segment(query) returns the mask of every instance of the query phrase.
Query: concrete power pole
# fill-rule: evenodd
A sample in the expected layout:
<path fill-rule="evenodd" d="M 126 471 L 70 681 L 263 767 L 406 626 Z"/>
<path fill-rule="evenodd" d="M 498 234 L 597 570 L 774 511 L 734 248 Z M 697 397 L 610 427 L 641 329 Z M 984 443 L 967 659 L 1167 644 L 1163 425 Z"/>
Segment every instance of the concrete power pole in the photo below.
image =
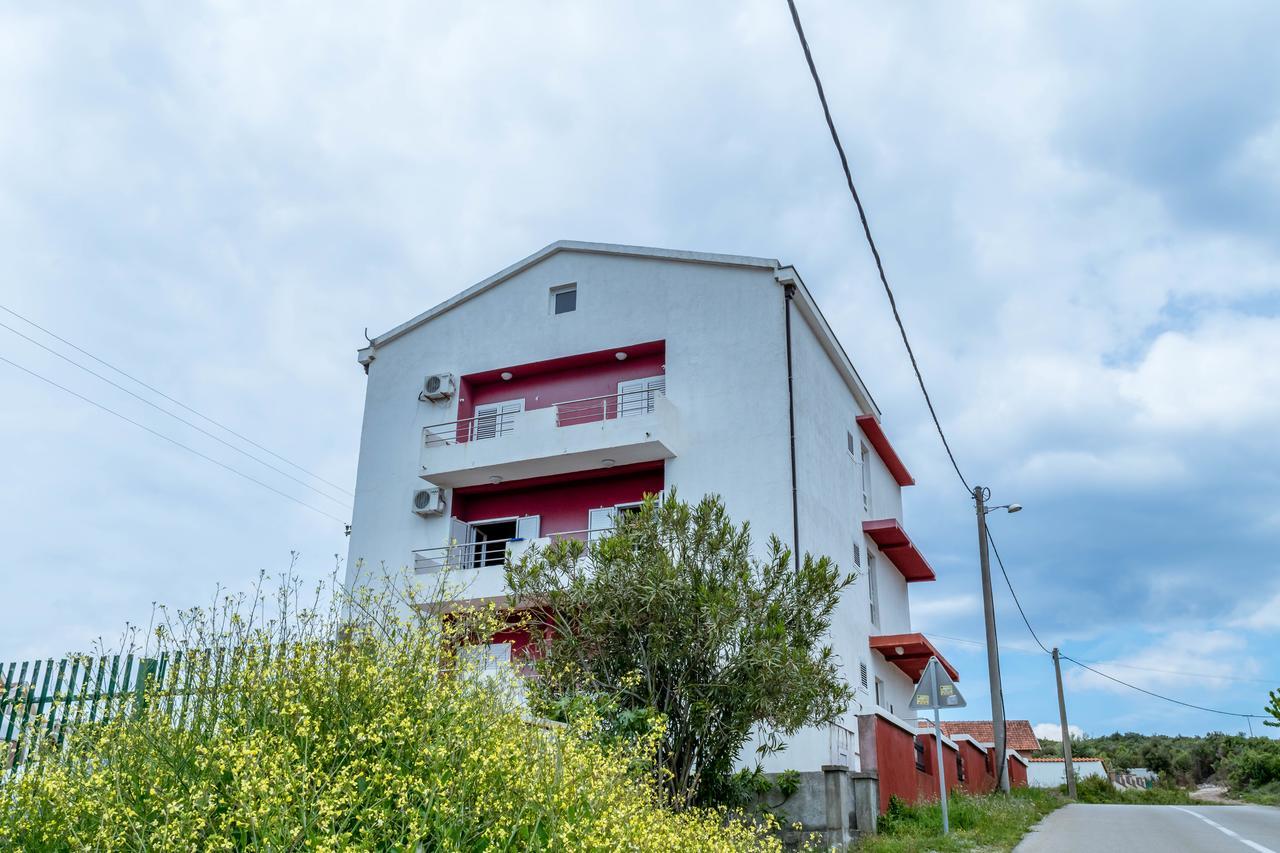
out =
<path fill-rule="evenodd" d="M 1060 665 L 1059 651 L 1057 646 L 1051 651 L 1055 669 L 1062 736 L 1062 745 L 1065 771 L 1069 797 L 1074 800 L 1077 795 L 1075 774 L 1072 755 L 1072 749 L 1067 716 Z"/>
<path fill-rule="evenodd" d="M 984 611 L 995 752 L 996 771 L 999 790 L 1008 793 L 1010 789 L 1007 768 L 1006 728 L 996 630 L 995 613 L 990 569 L 986 518 L 987 510 L 985 502 L 988 492 L 983 486 L 976 486 L 973 490 L 976 505 L 978 536 Z"/>

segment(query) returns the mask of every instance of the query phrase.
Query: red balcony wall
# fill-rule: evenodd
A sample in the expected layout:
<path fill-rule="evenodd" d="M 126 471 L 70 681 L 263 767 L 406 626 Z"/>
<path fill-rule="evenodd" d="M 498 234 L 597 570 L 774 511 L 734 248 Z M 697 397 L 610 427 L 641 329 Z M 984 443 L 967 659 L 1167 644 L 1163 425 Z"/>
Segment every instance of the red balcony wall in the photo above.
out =
<path fill-rule="evenodd" d="M 545 408 L 560 402 L 617 394 L 619 382 L 665 374 L 665 341 L 656 341 L 522 365 L 509 366 L 462 377 L 460 382 L 458 419 L 462 420 L 472 416 L 476 405 L 487 403 L 523 399 L 525 410 Z M 623 362 L 616 359 L 616 352 L 625 352 L 629 355 Z M 512 380 L 501 380 L 502 371 L 513 373 Z"/>
<path fill-rule="evenodd" d="M 639 501 L 647 494 L 661 492 L 664 487 L 664 466 L 662 461 L 562 476 L 510 482 L 492 486 L 487 485 L 454 490 L 451 515 L 468 522 L 528 515 L 541 515 L 541 535 L 587 529 L 589 509 Z"/>

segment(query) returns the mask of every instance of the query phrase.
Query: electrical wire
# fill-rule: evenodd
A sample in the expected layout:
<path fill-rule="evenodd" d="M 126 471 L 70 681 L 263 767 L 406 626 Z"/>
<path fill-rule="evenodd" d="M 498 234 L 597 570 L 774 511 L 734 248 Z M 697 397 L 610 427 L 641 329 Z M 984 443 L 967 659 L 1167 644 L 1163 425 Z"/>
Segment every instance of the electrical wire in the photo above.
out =
<path fill-rule="evenodd" d="M 115 388 L 133 397 L 148 406 L 176 420 L 238 453 L 289 479 L 344 508 L 350 509 L 345 501 L 334 497 L 276 466 L 261 459 L 215 434 L 168 410 L 81 364 L 69 357 L 0 321 L 0 328 L 3 328 Z"/>
<path fill-rule="evenodd" d="M 889 284 L 880 254 L 873 238 L 866 213 L 856 188 L 846 154 L 834 123 L 821 80 L 802 26 L 794 0 L 787 0 L 796 32 L 803 50 L 832 139 L 839 157 L 849 191 L 856 206 L 866 240 L 872 253 L 883 288 L 888 298 L 893 315 L 919 385 L 936 429 L 957 476 L 968 493 L 972 491 L 958 464 L 946 437 L 926 386 L 917 360 L 898 309 L 894 294 Z"/>
<path fill-rule="evenodd" d="M 989 527 L 984 525 L 989 543 L 1011 594 L 1019 612 L 1028 630 L 1035 641 L 1045 654 L 1052 654 L 1049 649 L 1045 647 L 1032 627 L 1013 587 L 1000 555 Z"/>
<path fill-rule="evenodd" d="M 170 443 L 280 496 L 344 525 L 346 521 L 295 497 L 279 490 L 239 470 L 182 443 L 54 381 L 1 355 L 0 361 L 100 409 Z"/>
<path fill-rule="evenodd" d="M 0 309 L 6 312 L 55 339 L 176 405 L 260 450 L 319 481 L 336 489 L 349 496 L 355 497 L 351 491 L 322 477 L 256 442 L 231 428 L 187 405 L 66 339 L 0 303 Z"/>
<path fill-rule="evenodd" d="M 1264 684 L 1270 685 L 1280 683 L 1280 679 L 1251 678 L 1238 676 L 1192 672 L 1170 669 L 1145 667 L 1109 661 L 1082 661 L 1097 666 L 1124 668 L 1138 671 L 1182 676 L 1192 678 L 1200 678 Z M 925 632 L 926 636 L 934 639 L 965 644 L 985 649 L 985 643 L 971 639 Z M 1002 651 L 1010 651 L 1039 656 L 1041 652 L 1005 647 Z"/>
<path fill-rule="evenodd" d="M 1060 654 L 1061 658 L 1069 661 L 1093 673 L 1109 680 L 1150 696 L 1178 705 L 1206 712 L 1229 716 L 1252 719 L 1265 719 L 1265 715 L 1247 714 L 1228 711 L 1197 705 L 1162 695 L 1114 677 L 1091 667 L 1069 656 Z"/>

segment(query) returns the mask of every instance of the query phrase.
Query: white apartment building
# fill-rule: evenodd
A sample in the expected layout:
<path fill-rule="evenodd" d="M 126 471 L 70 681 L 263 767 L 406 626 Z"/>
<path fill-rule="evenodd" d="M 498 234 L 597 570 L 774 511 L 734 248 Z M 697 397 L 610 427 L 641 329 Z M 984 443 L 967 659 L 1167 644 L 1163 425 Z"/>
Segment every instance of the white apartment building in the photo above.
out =
<path fill-rule="evenodd" d="M 903 529 L 901 489 L 914 481 L 886 438 L 876 404 L 795 269 L 771 259 L 563 241 L 554 243 L 376 338 L 358 354 L 368 378 L 348 567 L 349 584 L 359 563 L 431 574 L 446 566 L 466 600 L 505 599 L 502 562 L 506 553 L 565 536 L 591 537 L 646 494 L 676 488 L 686 501 L 717 492 L 736 522 L 748 521 L 760 550 L 771 532 L 800 551 L 827 556 L 860 574 L 834 614 L 831 641 L 859 700 L 833 728 L 802 733 L 765 768 L 811 770 L 837 762 L 858 769 L 859 717 L 915 717 L 908 707 L 912 684 L 934 648 L 910 626 L 909 583 L 934 580 L 934 573 Z M 522 637 L 495 637 L 495 654 L 520 656 Z"/>

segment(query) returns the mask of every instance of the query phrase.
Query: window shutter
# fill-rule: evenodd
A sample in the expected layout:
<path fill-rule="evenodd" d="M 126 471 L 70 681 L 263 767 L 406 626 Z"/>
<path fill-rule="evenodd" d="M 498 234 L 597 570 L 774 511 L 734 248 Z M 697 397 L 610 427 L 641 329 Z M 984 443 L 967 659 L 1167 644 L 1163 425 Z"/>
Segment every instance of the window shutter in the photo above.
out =
<path fill-rule="evenodd" d="M 860 676 L 861 686 L 865 689 L 869 687 L 868 672 L 868 668 L 866 662 L 860 662 Z"/>

